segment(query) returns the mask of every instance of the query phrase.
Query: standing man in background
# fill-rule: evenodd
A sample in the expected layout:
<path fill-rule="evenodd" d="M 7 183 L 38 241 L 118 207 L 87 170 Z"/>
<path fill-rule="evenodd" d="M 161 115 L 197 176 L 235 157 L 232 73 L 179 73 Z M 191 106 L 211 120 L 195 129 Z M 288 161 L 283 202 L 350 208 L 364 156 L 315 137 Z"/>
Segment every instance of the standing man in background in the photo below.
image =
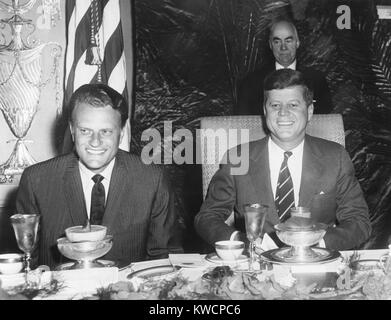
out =
<path fill-rule="evenodd" d="M 273 23 L 270 29 L 269 44 L 271 50 L 272 50 L 275 61 L 266 63 L 243 79 L 239 84 L 238 89 L 238 99 L 237 104 L 234 108 L 234 114 L 239 115 L 256 115 L 263 114 L 263 104 L 264 100 L 263 89 L 263 83 L 266 76 L 273 71 L 286 68 L 301 71 L 314 95 L 314 114 L 325 114 L 330 113 L 333 109 L 329 88 L 326 80 L 323 74 L 315 69 L 302 66 L 297 59 L 297 50 L 300 46 L 300 42 L 297 31 L 293 23 L 285 20 L 281 20 Z"/>

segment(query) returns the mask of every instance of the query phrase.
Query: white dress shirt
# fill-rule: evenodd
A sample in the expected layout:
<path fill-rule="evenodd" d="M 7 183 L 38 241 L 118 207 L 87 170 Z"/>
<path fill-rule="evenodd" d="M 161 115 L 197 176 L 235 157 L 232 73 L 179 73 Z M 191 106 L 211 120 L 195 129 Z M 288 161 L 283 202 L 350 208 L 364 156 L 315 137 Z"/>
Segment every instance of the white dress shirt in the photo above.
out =
<path fill-rule="evenodd" d="M 298 206 L 299 200 L 299 192 L 301 180 L 302 164 L 303 149 L 304 143 L 304 139 L 297 147 L 291 150 L 292 154 L 288 160 L 288 167 L 292 178 L 294 190 L 295 206 Z M 270 137 L 269 138 L 268 143 L 269 159 L 270 175 L 273 194 L 273 198 L 275 198 L 276 189 L 277 187 L 278 177 L 281 165 L 284 158 L 284 150 L 274 143 Z M 230 240 L 235 239 L 239 231 L 235 231 L 230 235 Z M 274 243 L 271 239 L 269 240 Z"/>
<path fill-rule="evenodd" d="M 296 70 L 296 60 L 294 60 L 294 62 L 290 65 L 287 67 L 282 66 L 282 65 L 277 62 L 275 62 L 275 66 L 276 70 L 288 68 L 289 69 Z"/>
<path fill-rule="evenodd" d="M 301 183 L 302 165 L 303 159 L 304 139 L 298 146 L 291 150 L 292 154 L 288 159 L 288 167 L 292 178 L 294 193 L 295 206 L 298 206 L 299 202 L 299 196 Z M 278 180 L 279 173 L 281 165 L 284 159 L 284 152 L 286 152 L 271 140 L 270 136 L 268 142 L 269 164 L 271 184 L 273 194 L 273 198 L 275 198 Z M 277 246 L 271 238 L 266 234 L 265 234 L 259 247 L 265 251 L 277 248 Z M 234 231 L 231 235 L 230 240 L 234 240 L 239 231 Z M 319 247 L 325 248 L 325 243 L 323 239 L 318 243 Z"/>
<path fill-rule="evenodd" d="M 299 194 L 301 182 L 302 166 L 304 139 L 298 146 L 291 150 L 292 154 L 288 159 L 288 167 L 292 178 L 294 193 L 295 206 L 298 206 L 299 202 Z M 275 200 L 279 173 L 281 165 L 284 159 L 284 153 L 285 151 L 281 148 L 269 137 L 268 144 L 269 160 L 270 176 L 273 195 Z"/>
<path fill-rule="evenodd" d="M 292 154 L 288 159 L 288 167 L 291 174 L 293 185 L 294 190 L 295 206 L 297 207 L 299 204 L 299 197 L 301 182 L 302 168 L 304 144 L 304 139 L 298 146 L 291 150 Z M 281 164 L 284 158 L 284 150 L 274 143 L 269 136 L 268 146 L 269 154 L 269 161 L 270 173 L 273 196 L 275 199 L 276 189 L 277 189 L 278 177 Z M 272 242 L 271 238 L 266 237 L 263 245 L 267 250 L 274 249 L 274 247 L 269 247 Z M 325 243 L 323 239 L 318 243 L 318 247 L 325 247 Z"/>
<path fill-rule="evenodd" d="M 90 170 L 83 164 L 79 160 L 79 169 L 82 183 L 85 202 L 88 218 L 90 218 L 91 197 L 92 189 L 95 183 L 91 178 L 96 174 Z M 105 202 L 107 200 L 112 172 L 115 162 L 115 157 L 101 173 L 98 173 L 105 178 L 101 181 L 105 189 Z"/>

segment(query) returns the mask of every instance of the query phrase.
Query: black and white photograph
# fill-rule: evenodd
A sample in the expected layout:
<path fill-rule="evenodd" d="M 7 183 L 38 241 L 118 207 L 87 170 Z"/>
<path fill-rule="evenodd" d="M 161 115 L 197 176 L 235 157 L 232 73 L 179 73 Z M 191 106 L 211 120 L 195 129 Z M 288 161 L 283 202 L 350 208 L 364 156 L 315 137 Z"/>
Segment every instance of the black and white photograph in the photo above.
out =
<path fill-rule="evenodd" d="M 248 318 L 262 300 L 391 300 L 391 0 L 0 0 L 0 300 L 135 300 L 142 303 L 141 318 L 161 316 L 169 318 L 203 317 Z"/>

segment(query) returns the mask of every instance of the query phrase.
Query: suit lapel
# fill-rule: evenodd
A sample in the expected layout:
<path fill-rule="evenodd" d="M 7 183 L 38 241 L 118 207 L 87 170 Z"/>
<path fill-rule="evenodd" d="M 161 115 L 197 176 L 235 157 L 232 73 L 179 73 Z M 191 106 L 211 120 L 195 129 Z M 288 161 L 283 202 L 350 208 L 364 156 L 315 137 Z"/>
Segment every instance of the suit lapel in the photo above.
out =
<path fill-rule="evenodd" d="M 253 167 L 253 171 L 251 175 L 252 186 L 256 195 L 258 199 L 260 199 L 261 204 L 266 204 L 271 208 L 270 213 L 269 220 L 275 224 L 279 222 L 279 218 L 276 211 L 271 184 L 270 174 L 268 145 L 268 138 L 264 138 L 259 146 L 259 149 L 255 152 L 253 157 L 250 160 L 254 163 L 249 167 Z"/>
<path fill-rule="evenodd" d="M 304 145 L 303 158 L 302 169 L 301 184 L 299 196 L 299 206 L 310 207 L 313 196 L 319 192 L 320 183 L 323 170 L 323 166 L 320 160 L 321 155 L 321 151 L 313 144 L 310 136 L 306 135 Z"/>
<path fill-rule="evenodd" d="M 261 203 L 268 204 L 271 209 L 269 220 L 273 223 L 279 223 L 279 218 L 276 210 L 271 186 L 269 162 L 269 154 L 267 146 L 268 138 L 265 138 L 254 153 L 250 160 L 253 164 L 249 166 L 252 168 L 251 177 L 252 188 L 254 193 Z M 299 195 L 299 206 L 310 207 L 312 199 L 315 194 L 318 194 L 321 182 L 321 177 L 324 169 L 321 160 L 321 151 L 313 143 L 310 136 L 306 135 L 303 153 L 302 173 L 300 190 Z"/>
<path fill-rule="evenodd" d="M 85 202 L 83 189 L 80 175 L 78 163 L 78 159 L 74 153 L 69 161 L 63 178 L 64 190 L 65 195 L 67 204 L 72 221 L 72 225 L 83 225 L 87 218 L 87 214 Z"/>
<path fill-rule="evenodd" d="M 110 181 L 109 191 L 106 206 L 105 213 L 103 219 L 102 224 L 107 226 L 109 230 L 112 230 L 115 217 L 120 211 L 121 199 L 125 193 L 127 186 L 128 188 L 127 181 L 132 181 L 131 174 L 131 170 L 128 170 L 125 159 L 123 159 L 127 155 L 119 150 L 118 152 Z"/>

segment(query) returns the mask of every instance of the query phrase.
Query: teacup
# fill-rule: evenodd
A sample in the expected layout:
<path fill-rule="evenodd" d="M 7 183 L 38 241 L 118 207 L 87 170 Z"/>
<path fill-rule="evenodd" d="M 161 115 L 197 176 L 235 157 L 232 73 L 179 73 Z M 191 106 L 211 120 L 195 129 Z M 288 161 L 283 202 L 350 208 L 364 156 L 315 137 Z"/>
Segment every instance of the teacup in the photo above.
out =
<path fill-rule="evenodd" d="M 234 261 L 238 259 L 239 259 L 242 254 L 245 247 L 245 246 L 244 242 L 240 241 L 231 240 L 228 240 L 224 241 L 219 241 L 215 243 L 215 249 L 217 254 L 222 260 L 229 261 Z"/>
<path fill-rule="evenodd" d="M 23 268 L 23 255 L 21 254 L 13 253 L 10 253 L 6 254 L 0 254 L 0 273 L 3 274 L 16 274 L 20 272 Z"/>

